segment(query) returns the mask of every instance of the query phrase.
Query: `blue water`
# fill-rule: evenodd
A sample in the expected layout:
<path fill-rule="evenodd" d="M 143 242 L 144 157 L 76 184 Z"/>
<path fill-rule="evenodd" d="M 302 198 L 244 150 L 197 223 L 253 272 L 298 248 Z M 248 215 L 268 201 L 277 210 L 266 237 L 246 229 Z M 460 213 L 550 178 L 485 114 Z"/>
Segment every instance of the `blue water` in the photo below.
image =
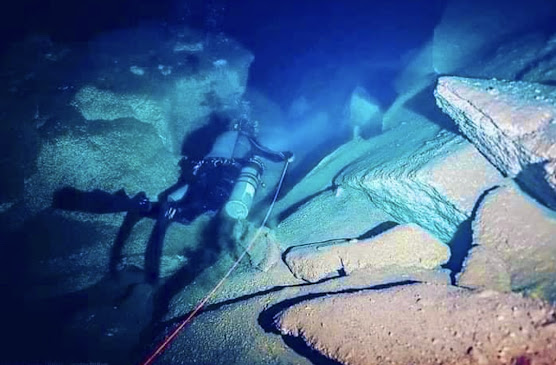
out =
<path fill-rule="evenodd" d="M 451 120 L 437 109 L 432 93 L 437 77 L 446 74 L 498 78 L 494 60 L 503 45 L 519 51 L 503 64 L 518 63 L 511 71 L 517 80 L 540 77 L 547 86 L 556 84 L 549 65 L 555 65 L 554 35 L 556 31 L 556 7 L 547 2 L 475 1 L 459 22 L 446 25 L 446 11 L 454 2 L 441 0 L 417 1 L 245 0 L 145 1 L 23 1 L 1 12 L 0 121 L 0 251 L 2 274 L 4 341 L 0 355 L 0 363 L 136 363 L 178 321 L 170 313 L 186 313 L 194 304 L 179 296 L 195 299 L 212 287 L 225 264 L 238 256 L 238 248 L 219 237 L 224 228 L 216 218 L 197 230 L 180 227 L 166 238 L 170 251 L 162 265 L 169 268 L 164 281 L 155 288 L 144 283 L 143 258 L 152 223 L 124 221 L 123 212 L 102 217 L 91 213 L 73 215 L 51 207 L 54 194 L 64 187 L 88 190 L 100 189 L 121 198 L 146 191 L 151 201 L 179 181 L 178 161 L 184 156 L 200 159 L 210 151 L 215 137 L 228 128 L 231 121 L 244 114 L 259 121 L 259 139 L 270 149 L 295 152 L 296 158 L 286 177 L 280 198 L 286 195 L 329 153 L 353 139 L 354 130 L 348 108 L 351 93 L 360 86 L 381 113 L 361 130 L 361 137 L 369 140 L 382 133 L 382 116 L 402 96 L 415 92 L 402 106 L 438 127 L 459 134 Z M 283 165 L 267 162 L 264 183 L 255 203 L 250 218 L 259 223 L 271 200 Z M 450 243 L 454 254 L 448 266 L 454 279 L 472 245 L 471 218 L 461 225 Z M 289 339 L 286 344 L 307 363 L 326 363 L 330 361 Z M 125 260 L 118 267 L 121 277 L 110 276 L 108 264 L 119 253 L 116 243 L 123 245 Z M 247 291 L 212 310 L 258 296 Z M 281 209 L 290 213 L 308 201 L 312 195 Z M 93 85 L 92 97 L 78 100 L 80 90 Z M 174 51 L 177 43 L 202 50 Z M 444 40 L 442 46 L 427 51 L 427 43 Z M 238 80 L 228 81 L 229 69 L 238 70 Z M 197 359 L 176 358 L 176 363 L 194 363 Z M 476 32 L 461 30 L 477 21 Z M 425 61 L 409 68 L 420 53 Z M 223 356 L 210 363 L 231 363 Z M 278 225 L 280 216 L 271 218 L 271 225 Z M 215 264 L 217 274 L 206 274 Z M 253 270 L 245 263 L 239 271 Z M 127 244 L 117 239 L 128 234 Z M 405 123 L 406 114 L 394 122 Z"/>

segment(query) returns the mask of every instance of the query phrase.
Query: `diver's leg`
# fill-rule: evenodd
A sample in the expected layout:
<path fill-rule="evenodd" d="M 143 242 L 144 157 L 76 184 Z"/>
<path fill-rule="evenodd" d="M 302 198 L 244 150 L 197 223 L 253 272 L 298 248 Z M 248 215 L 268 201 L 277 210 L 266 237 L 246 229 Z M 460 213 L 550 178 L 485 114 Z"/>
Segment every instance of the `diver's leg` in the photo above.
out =
<path fill-rule="evenodd" d="M 118 267 L 121 263 L 123 247 L 124 247 L 125 243 L 129 237 L 133 228 L 144 216 L 136 212 L 128 212 L 125 217 L 112 247 L 110 255 L 109 267 L 109 271 L 112 276 L 116 275 L 118 271 Z"/>
<path fill-rule="evenodd" d="M 150 283 L 155 283 L 158 281 L 160 272 L 160 263 L 165 235 L 173 217 L 168 211 L 173 208 L 168 204 L 166 203 L 161 205 L 157 220 L 150 235 L 145 254 L 145 267 L 146 281 Z"/>
<path fill-rule="evenodd" d="M 128 211 L 147 212 L 151 209 L 151 204 L 143 191 L 131 198 L 122 190 L 115 193 L 109 193 L 98 189 L 88 192 L 69 187 L 66 187 L 55 192 L 53 199 L 52 207 L 59 209 L 96 213 L 111 213 Z"/>

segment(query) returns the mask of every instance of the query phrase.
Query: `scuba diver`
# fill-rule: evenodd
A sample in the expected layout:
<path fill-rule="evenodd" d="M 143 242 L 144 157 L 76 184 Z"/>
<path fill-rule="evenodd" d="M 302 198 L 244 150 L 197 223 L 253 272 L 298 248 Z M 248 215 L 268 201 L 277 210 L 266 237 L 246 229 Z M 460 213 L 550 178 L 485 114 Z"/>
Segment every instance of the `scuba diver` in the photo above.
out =
<path fill-rule="evenodd" d="M 240 119 L 233 122 L 231 128 L 218 136 L 214 142 L 209 153 L 199 160 L 194 160 L 184 156 L 180 162 L 181 172 L 178 182 L 160 194 L 157 202 L 151 202 L 143 191 L 130 199 L 122 190 L 114 194 L 101 191 L 84 192 L 71 188 L 65 188 L 55 193 L 52 207 L 67 210 L 75 210 L 99 213 L 128 212 L 116 241 L 110 262 L 110 271 L 115 273 L 120 260 L 123 244 L 132 226 L 143 217 L 154 218 L 156 222 L 150 236 L 145 253 L 145 272 L 147 282 L 156 284 L 159 278 L 163 242 L 168 228 L 172 222 L 187 224 L 202 214 L 208 214 L 213 217 L 224 208 L 227 215 L 233 219 L 245 219 L 252 204 L 254 196 L 264 170 L 263 159 L 278 162 L 293 162 L 293 154 L 289 152 L 275 152 L 263 146 L 256 140 L 257 124 L 246 119 Z"/>

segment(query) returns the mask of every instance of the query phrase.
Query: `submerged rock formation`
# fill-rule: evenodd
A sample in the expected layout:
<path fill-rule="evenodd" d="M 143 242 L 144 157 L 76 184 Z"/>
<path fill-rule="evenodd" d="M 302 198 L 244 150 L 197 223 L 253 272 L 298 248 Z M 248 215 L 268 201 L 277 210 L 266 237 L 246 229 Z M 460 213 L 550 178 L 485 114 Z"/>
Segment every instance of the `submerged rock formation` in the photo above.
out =
<path fill-rule="evenodd" d="M 473 226 L 473 248 L 457 283 L 461 286 L 523 292 L 529 296 L 543 298 L 552 302 L 556 302 L 556 213 L 540 205 L 521 191 L 515 184 L 508 184 L 489 193 L 479 207 Z"/>
<path fill-rule="evenodd" d="M 375 206 L 366 194 L 358 189 L 338 187 L 334 190 L 330 188 L 315 196 L 297 209 L 283 220 L 276 229 L 278 239 L 281 247 L 284 251 L 289 247 L 336 239 L 358 238 L 377 226 L 385 222 L 392 221 L 391 217 L 381 209 Z M 309 222 L 318 222 L 318 224 L 311 223 Z"/>
<path fill-rule="evenodd" d="M 289 268 L 295 276 L 306 281 L 313 282 L 339 274 L 348 275 L 355 271 L 374 272 L 404 272 L 438 268 L 442 264 L 448 261 L 450 255 L 449 248 L 444 244 L 416 225 L 400 225 L 372 238 L 360 240 L 331 241 L 293 247 L 285 253 L 285 261 Z"/>
<path fill-rule="evenodd" d="M 538 199 L 556 210 L 556 87 L 522 82 L 512 82 L 492 80 L 479 80 L 454 77 L 444 77 L 439 79 L 435 94 L 439 106 L 454 119 L 462 131 L 489 160 L 495 166 L 506 175 L 514 177 Z"/>
<path fill-rule="evenodd" d="M 369 290 L 352 294 L 341 294 L 302 302 L 286 310 L 277 317 L 276 324 L 283 335 L 301 337 L 310 347 L 343 364 L 381 364 L 403 365 L 412 363 L 419 364 L 517 364 L 522 363 L 547 365 L 556 362 L 556 325 L 554 308 L 540 301 L 523 298 L 519 295 L 498 293 L 491 291 L 475 292 L 455 287 L 426 284 L 417 284 L 376 291 Z"/>
<path fill-rule="evenodd" d="M 373 149 L 345 168 L 338 180 L 343 185 L 360 189 L 366 193 L 374 204 L 392 216 L 395 221 L 402 223 L 415 223 L 426 229 L 444 242 L 449 242 L 460 224 L 470 216 L 476 201 L 483 192 L 501 182 L 501 176 L 473 146 L 462 138 L 443 130 L 432 136 L 427 136 L 426 127 L 419 131 L 411 131 L 412 138 L 408 139 L 403 136 L 412 127 L 405 125 L 380 135 Z M 388 144 L 383 145 L 382 140 Z"/>
<path fill-rule="evenodd" d="M 49 109 L 36 107 L 34 126 L 29 135 L 34 137 L 32 147 L 29 140 L 24 161 L 21 196 L 2 213 L 7 223 L 1 222 L 22 237 L 22 242 L 10 242 L 31 255 L 26 271 L 30 277 L 25 290 L 28 298 L 60 295 L 85 289 L 104 278 L 109 271 L 115 256 L 119 256 L 118 269 L 143 268 L 146 245 L 154 222 L 148 218 L 133 224 L 123 218 L 126 213 L 100 214 L 54 210 L 51 206 L 55 193 L 66 187 L 88 192 L 98 189 L 108 194 L 117 193 L 122 197 L 144 192 L 151 201 L 157 201 L 158 195 L 176 183 L 179 175 L 178 163 L 184 138 L 194 130 L 209 123 L 212 113 L 243 112 L 241 98 L 246 86 L 247 74 L 253 56 L 236 42 L 222 35 L 206 38 L 185 29 L 139 29 L 119 31 L 90 42 L 87 52 L 76 47 L 71 49 L 76 60 L 87 59 L 87 68 L 68 65 L 64 80 L 56 80 L 56 84 L 73 83 L 58 93 L 41 94 L 31 97 L 49 105 Z M 189 226 L 172 225 L 167 234 L 161 261 L 161 276 L 168 277 L 188 262 L 185 252 L 196 252 L 208 221 L 202 217 Z M 41 114 L 52 109 L 57 113 L 43 122 Z M 121 247 L 116 247 L 118 235 L 129 235 Z M 45 66 L 45 70 L 62 68 L 53 60 Z M 69 71 L 79 69 L 79 78 Z"/>
<path fill-rule="evenodd" d="M 152 124 L 166 147 L 174 153 L 179 153 L 184 137 L 194 130 L 207 124 L 211 113 L 218 111 L 237 111 L 241 106 L 241 99 L 246 87 L 248 71 L 254 56 L 236 42 L 222 35 L 209 37 L 205 40 L 202 35 L 186 29 L 172 30 L 167 34 L 156 36 L 165 40 L 152 44 L 137 39 L 142 33 L 137 34 L 125 32 L 113 35 L 111 39 L 101 39 L 96 41 L 96 59 L 105 59 L 106 64 L 99 62 L 94 72 L 99 73 L 99 78 L 80 88 L 72 101 L 72 105 L 79 111 L 86 120 L 105 120 L 110 121 L 122 118 L 133 118 L 142 122 Z M 139 48 L 127 53 L 115 51 L 120 49 L 125 50 L 129 43 L 137 43 Z M 153 64 L 148 55 L 154 53 L 159 54 L 159 64 Z M 107 63 L 111 59 L 118 59 L 117 64 Z M 122 67 L 129 66 L 129 72 Z"/>
<path fill-rule="evenodd" d="M 35 173 L 25 181 L 25 204 L 28 214 L 32 214 L 50 206 L 54 192 L 66 186 L 85 191 L 96 189 L 113 192 L 123 189 L 131 196 L 143 190 L 152 198 L 173 184 L 178 179 L 178 157 L 165 150 L 162 142 L 156 135 L 154 128 L 148 125 L 136 123 L 128 119 L 116 123 L 100 122 L 94 125 L 82 124 L 43 140 L 38 152 Z"/>

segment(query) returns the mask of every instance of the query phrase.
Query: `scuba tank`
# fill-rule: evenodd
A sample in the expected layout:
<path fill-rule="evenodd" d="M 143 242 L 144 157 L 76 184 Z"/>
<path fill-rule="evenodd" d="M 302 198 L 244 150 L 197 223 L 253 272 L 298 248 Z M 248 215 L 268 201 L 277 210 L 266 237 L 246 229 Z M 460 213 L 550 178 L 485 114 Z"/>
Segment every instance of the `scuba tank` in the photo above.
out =
<path fill-rule="evenodd" d="M 242 169 L 232 191 L 229 199 L 224 208 L 227 215 L 232 218 L 238 220 L 246 218 L 252 205 L 254 197 L 260 181 L 264 168 L 262 161 L 256 157 L 252 157 L 249 161 Z"/>

